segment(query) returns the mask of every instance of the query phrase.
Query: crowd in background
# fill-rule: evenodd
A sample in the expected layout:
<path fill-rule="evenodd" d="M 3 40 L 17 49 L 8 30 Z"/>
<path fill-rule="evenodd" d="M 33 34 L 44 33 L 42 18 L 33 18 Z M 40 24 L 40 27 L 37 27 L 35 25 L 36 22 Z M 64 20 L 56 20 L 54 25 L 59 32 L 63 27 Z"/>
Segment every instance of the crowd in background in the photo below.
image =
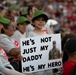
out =
<path fill-rule="evenodd" d="M 9 0 L 11 1 L 7 0 L 0 0 L 0 6 L 4 7 L 5 11 L 1 13 L 3 14 L 3 16 L 7 17 L 5 16 L 9 17 L 9 15 L 12 14 L 12 16 L 10 16 L 10 18 L 12 21 L 16 20 L 16 16 L 17 18 L 20 14 L 21 11 L 22 14 L 26 14 L 27 12 L 25 8 L 25 10 L 21 10 L 25 7 L 27 8 L 28 5 L 32 4 L 36 4 L 38 8 L 39 9 L 43 10 L 48 16 L 50 18 L 52 18 L 58 21 L 58 26 L 54 29 L 56 33 L 60 32 L 63 33 L 64 36 L 67 32 L 68 33 L 72 32 L 76 33 L 76 4 L 75 0 L 13 0 L 15 1 Z M 13 12 L 11 6 L 15 6 L 16 7 L 15 11 L 16 9 L 16 13 L 14 10 Z M 10 14 L 9 13 L 10 11 L 11 13 Z M 1 8 L 0 11 L 1 12 Z"/>

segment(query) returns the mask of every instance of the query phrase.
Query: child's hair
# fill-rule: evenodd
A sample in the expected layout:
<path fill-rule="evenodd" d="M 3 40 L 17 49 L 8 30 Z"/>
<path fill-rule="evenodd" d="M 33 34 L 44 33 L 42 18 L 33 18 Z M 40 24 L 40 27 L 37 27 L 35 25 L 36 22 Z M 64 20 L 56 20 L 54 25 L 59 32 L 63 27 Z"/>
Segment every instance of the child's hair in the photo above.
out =
<path fill-rule="evenodd" d="M 69 58 L 67 53 L 64 47 L 68 39 L 72 38 L 76 38 L 76 34 L 72 33 L 68 34 L 66 34 L 62 39 L 62 43 L 61 41 L 62 45 L 63 57 L 62 62 L 63 60 L 63 63 L 69 59 L 67 58 Z"/>
<path fill-rule="evenodd" d="M 76 34 L 72 33 L 68 34 L 66 34 L 62 39 L 62 43 L 61 41 L 62 45 L 62 50 L 64 50 L 65 43 L 66 43 L 69 38 L 76 38 Z"/>
<path fill-rule="evenodd" d="M 65 47 L 65 49 L 69 55 L 75 52 L 76 52 L 76 38 L 71 38 L 66 42 Z"/>

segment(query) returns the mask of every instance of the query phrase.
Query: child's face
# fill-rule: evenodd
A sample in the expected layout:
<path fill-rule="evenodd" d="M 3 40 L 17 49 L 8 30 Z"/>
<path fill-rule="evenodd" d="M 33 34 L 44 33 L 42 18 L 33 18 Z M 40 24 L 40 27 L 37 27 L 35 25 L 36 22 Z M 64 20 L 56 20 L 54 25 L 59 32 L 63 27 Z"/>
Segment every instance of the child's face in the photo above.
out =
<path fill-rule="evenodd" d="M 25 23 L 21 23 L 23 24 L 19 24 L 17 27 L 19 31 L 23 34 L 25 33 L 27 24 Z"/>
<path fill-rule="evenodd" d="M 38 17 L 40 18 L 36 18 L 33 22 L 33 26 L 34 25 L 36 29 L 42 29 L 45 25 L 46 22 L 44 18 L 42 17 Z"/>

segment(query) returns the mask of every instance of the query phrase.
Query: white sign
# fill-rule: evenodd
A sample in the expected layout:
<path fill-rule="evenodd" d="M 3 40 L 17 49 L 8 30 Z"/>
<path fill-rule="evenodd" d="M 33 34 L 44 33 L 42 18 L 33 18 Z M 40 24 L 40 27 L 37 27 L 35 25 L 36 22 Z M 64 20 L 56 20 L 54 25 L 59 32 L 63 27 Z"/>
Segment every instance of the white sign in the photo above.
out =
<path fill-rule="evenodd" d="M 60 34 L 53 34 L 49 35 L 46 35 L 34 37 L 24 38 L 21 39 L 21 55 L 24 57 L 22 61 L 22 72 L 25 73 L 30 73 L 46 70 L 51 69 L 58 68 L 62 66 L 62 60 L 60 56 L 61 50 L 61 38 Z M 55 54 L 55 51 L 52 51 L 53 45 L 55 47 L 54 43 L 56 42 L 56 46 L 57 50 Z M 59 55 L 57 53 L 58 51 Z M 54 57 L 55 55 L 55 59 Z M 49 55 L 50 54 L 52 55 Z"/>

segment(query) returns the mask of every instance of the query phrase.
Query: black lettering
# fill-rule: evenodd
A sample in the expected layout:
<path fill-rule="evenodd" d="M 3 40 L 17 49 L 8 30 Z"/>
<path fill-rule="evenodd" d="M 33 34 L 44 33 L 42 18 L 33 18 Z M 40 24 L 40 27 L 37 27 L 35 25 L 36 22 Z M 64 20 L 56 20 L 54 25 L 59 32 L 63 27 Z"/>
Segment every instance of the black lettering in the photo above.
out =
<path fill-rule="evenodd" d="M 51 63 L 48 63 L 48 68 L 52 66 Z"/>
<path fill-rule="evenodd" d="M 31 60 L 30 57 L 27 57 L 27 61 L 30 61 Z"/>
<path fill-rule="evenodd" d="M 40 48 L 41 52 L 43 50 L 47 50 L 48 49 L 48 45 L 46 46 L 41 46 L 41 50 Z"/>
<path fill-rule="evenodd" d="M 26 62 L 26 58 L 24 56 L 23 61 L 24 62 Z"/>
<path fill-rule="evenodd" d="M 35 70 L 34 66 L 30 65 L 31 71 L 34 71 Z"/>
<path fill-rule="evenodd" d="M 30 67 L 29 66 L 27 67 L 23 67 L 23 72 L 26 72 L 24 71 L 29 72 L 30 71 Z"/>
<path fill-rule="evenodd" d="M 54 62 L 52 62 L 52 67 L 55 67 Z"/>
<path fill-rule="evenodd" d="M 45 42 L 48 42 L 49 41 L 47 37 L 45 38 Z"/>
<path fill-rule="evenodd" d="M 45 41 L 45 39 L 43 38 L 41 38 L 41 43 L 44 43 Z"/>
<path fill-rule="evenodd" d="M 39 66 L 38 64 L 38 69 L 44 69 L 46 64 L 40 64 Z"/>
<path fill-rule="evenodd" d="M 29 50 L 30 53 L 35 52 L 36 52 L 36 47 L 30 48 L 30 52 Z"/>
<path fill-rule="evenodd" d="M 30 45 L 29 44 L 29 40 L 25 41 L 22 41 L 22 46 Z"/>
<path fill-rule="evenodd" d="M 39 56 L 41 60 L 42 54 L 39 55 Z"/>
<path fill-rule="evenodd" d="M 24 49 L 23 52 L 23 54 L 25 54 L 27 49 Z M 28 53 L 28 52 L 27 51 L 27 53 Z"/>
<path fill-rule="evenodd" d="M 55 62 L 55 66 L 58 66 L 58 62 Z"/>
<path fill-rule="evenodd" d="M 41 51 L 45 49 L 45 46 L 41 46 L 41 50 L 40 48 Z"/>
<path fill-rule="evenodd" d="M 35 44 L 34 40 L 30 39 L 30 40 L 33 46 Z"/>
<path fill-rule="evenodd" d="M 26 62 L 31 61 L 37 60 L 42 58 L 42 54 L 38 54 L 40 55 L 34 55 L 26 57 L 23 58 L 23 62 L 24 62 L 28 61 Z"/>
<path fill-rule="evenodd" d="M 56 60 L 56 62 L 48 63 L 48 68 L 53 67 L 61 66 L 62 62 L 60 61 L 57 62 Z"/>
<path fill-rule="evenodd" d="M 51 38 L 53 37 L 49 37 L 49 41 L 51 42 Z"/>
<path fill-rule="evenodd" d="M 23 54 L 27 54 L 31 53 L 36 52 L 36 47 L 32 47 L 34 48 L 25 49 L 23 50 Z"/>
<path fill-rule="evenodd" d="M 60 61 L 59 60 L 58 65 L 61 66 L 62 62 Z"/>
<path fill-rule="evenodd" d="M 41 38 L 41 43 L 45 43 L 46 42 L 51 41 L 51 37 L 47 37 L 45 38 Z"/>
<path fill-rule="evenodd" d="M 31 60 L 33 61 L 35 59 L 34 56 L 31 56 Z"/>

